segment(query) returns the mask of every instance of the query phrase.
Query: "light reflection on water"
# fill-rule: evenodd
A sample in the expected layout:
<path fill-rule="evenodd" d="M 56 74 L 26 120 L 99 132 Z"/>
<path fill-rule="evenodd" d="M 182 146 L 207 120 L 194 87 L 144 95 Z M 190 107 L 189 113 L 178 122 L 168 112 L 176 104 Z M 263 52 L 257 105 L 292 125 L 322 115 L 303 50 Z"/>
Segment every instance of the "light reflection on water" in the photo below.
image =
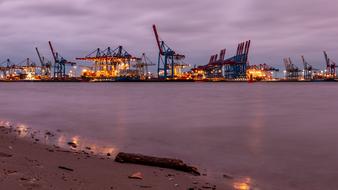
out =
<path fill-rule="evenodd" d="M 1 120 L 0 121 L 0 126 L 8 127 L 12 126 L 11 125 L 9 121 Z"/>
<path fill-rule="evenodd" d="M 26 137 L 28 134 L 28 127 L 27 126 L 23 124 L 19 124 L 16 128 L 16 130 L 17 130 L 20 137 Z"/>
<path fill-rule="evenodd" d="M 250 190 L 252 189 L 251 185 L 252 181 L 252 179 L 248 177 L 240 179 L 239 179 L 234 182 L 233 184 L 233 188 L 236 190 Z"/>
<path fill-rule="evenodd" d="M 118 152 L 118 148 L 114 147 L 116 146 L 99 145 L 81 137 L 77 135 L 68 137 L 64 134 L 62 134 L 57 137 L 56 144 L 61 147 L 66 147 L 68 146 L 67 143 L 70 142 L 74 143 L 76 145 L 76 149 L 82 150 L 86 150 L 92 152 L 96 154 L 101 154 L 105 155 L 109 153 L 111 155 L 116 155 Z"/>
<path fill-rule="evenodd" d="M 22 122 L 37 130 L 63 131 L 55 137 L 47 137 L 45 141 L 50 142 L 62 135 L 60 146 L 72 141 L 74 136 L 78 136 L 79 147 L 91 147 L 94 151 L 106 144 L 108 151 L 122 150 L 126 152 L 141 153 L 149 155 L 178 158 L 206 170 L 207 176 L 218 176 L 218 182 L 223 180 L 223 172 L 228 172 L 236 176 L 248 176 L 263 189 L 272 189 L 276 187 L 290 190 L 307 189 L 322 190 L 322 183 L 333 189 L 338 186 L 338 181 L 331 176 L 337 176 L 338 166 L 337 138 L 338 134 L 337 125 L 338 89 L 337 83 L 205 83 L 101 83 L 97 84 L 79 83 L 1 83 L 0 88 L 0 117 L 6 120 Z M 308 176 L 321 176 L 315 178 Z"/>
<path fill-rule="evenodd" d="M 49 135 L 47 135 L 47 130 L 44 134 L 39 131 L 35 131 L 31 129 L 28 125 L 20 123 L 16 123 L 9 121 L 4 120 L 0 120 L 0 126 L 1 126 L 9 128 L 11 127 L 14 131 L 15 130 L 17 135 L 22 138 L 31 136 L 33 139 L 33 137 L 41 140 L 46 144 L 52 145 L 56 145 L 63 148 L 70 148 L 78 150 L 84 150 L 89 151 L 95 154 L 104 155 L 105 155 L 109 154 L 113 156 L 117 154 L 119 149 L 114 146 L 110 145 L 112 146 L 98 144 L 90 140 L 83 138 L 82 138 L 78 135 L 61 134 L 53 132 L 49 132 Z M 76 148 L 72 147 L 68 145 L 69 141 L 75 144 Z"/>
<path fill-rule="evenodd" d="M 16 131 L 18 136 L 22 138 L 27 137 L 31 134 L 33 134 L 36 136 L 33 138 L 42 138 L 45 144 L 53 145 L 53 144 L 63 148 L 69 148 L 79 150 L 84 150 L 89 151 L 95 154 L 104 155 L 110 154 L 110 155 L 114 156 L 118 153 L 118 149 L 113 146 L 105 146 L 107 145 L 99 146 L 99 145 L 82 138 L 78 135 L 73 135 L 75 136 L 60 133 L 62 134 L 49 133 L 52 135 L 45 135 L 48 133 L 40 133 L 36 131 L 31 130 L 31 128 L 26 125 L 21 123 L 17 124 L 9 121 L 0 120 L 0 126 L 8 127 L 12 127 Z M 243 178 L 239 178 L 234 180 L 233 185 L 234 190 L 252 190 L 252 179 L 248 177 Z M 67 145 L 70 142 L 76 144 L 76 148 Z M 118 129 L 123 129 L 123 127 L 121 128 L 119 127 Z"/>
<path fill-rule="evenodd" d="M 252 110 L 251 113 L 252 119 L 250 123 L 249 124 L 249 130 L 251 131 L 251 135 L 248 139 L 248 144 L 252 153 L 256 155 L 260 155 L 261 153 L 262 146 L 263 142 L 263 137 L 262 133 L 264 132 L 265 123 L 264 112 L 264 106 L 262 103 L 262 97 L 261 93 L 263 92 L 258 91 L 258 92 L 252 95 L 254 97 L 252 97 L 257 102 L 250 107 L 248 108 Z"/>

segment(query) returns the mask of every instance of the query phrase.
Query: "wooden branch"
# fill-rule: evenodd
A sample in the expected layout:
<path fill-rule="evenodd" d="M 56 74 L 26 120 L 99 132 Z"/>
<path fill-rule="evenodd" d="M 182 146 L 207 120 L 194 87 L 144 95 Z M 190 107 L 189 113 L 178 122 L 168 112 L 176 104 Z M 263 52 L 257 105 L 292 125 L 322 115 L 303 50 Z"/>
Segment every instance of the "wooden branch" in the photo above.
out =
<path fill-rule="evenodd" d="M 186 164 L 181 160 L 176 159 L 164 158 L 155 157 L 151 156 L 147 156 L 139 154 L 136 154 L 126 153 L 121 152 L 116 156 L 115 161 L 121 163 L 130 163 L 142 165 L 153 166 L 164 168 L 167 168 L 181 171 L 190 173 L 196 175 L 200 175 L 200 174 L 197 168 Z"/>

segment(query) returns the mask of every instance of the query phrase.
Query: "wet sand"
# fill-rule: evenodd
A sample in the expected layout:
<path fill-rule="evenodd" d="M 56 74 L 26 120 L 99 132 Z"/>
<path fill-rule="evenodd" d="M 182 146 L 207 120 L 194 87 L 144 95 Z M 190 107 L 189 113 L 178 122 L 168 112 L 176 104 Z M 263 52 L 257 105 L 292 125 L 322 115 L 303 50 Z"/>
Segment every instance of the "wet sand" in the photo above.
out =
<path fill-rule="evenodd" d="M 25 189 L 63 189 L 61 190 L 71 189 L 159 189 L 163 190 L 168 189 L 185 189 L 233 189 L 228 187 L 221 187 L 208 183 L 205 176 L 195 176 L 185 173 L 168 169 L 128 164 L 122 164 L 114 162 L 114 156 L 103 156 L 95 155 L 85 151 L 63 149 L 57 146 L 53 146 L 41 144 L 39 139 L 33 138 L 21 138 L 16 134 L 19 132 L 11 128 L 0 127 L 0 189 Z M 132 179 L 128 176 L 140 171 L 143 179 Z"/>

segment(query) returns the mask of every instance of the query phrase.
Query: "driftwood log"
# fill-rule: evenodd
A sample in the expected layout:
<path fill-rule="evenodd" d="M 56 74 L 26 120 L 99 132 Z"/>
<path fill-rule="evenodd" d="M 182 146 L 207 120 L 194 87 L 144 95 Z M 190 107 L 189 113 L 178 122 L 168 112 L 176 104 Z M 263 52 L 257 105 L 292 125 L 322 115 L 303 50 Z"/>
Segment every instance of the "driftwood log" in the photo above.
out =
<path fill-rule="evenodd" d="M 197 168 L 186 164 L 181 160 L 176 159 L 164 158 L 155 157 L 151 156 L 147 156 L 139 154 L 136 154 L 126 153 L 121 152 L 116 156 L 115 161 L 121 163 L 130 163 L 142 165 L 153 166 L 164 168 L 167 168 L 181 171 L 189 173 L 196 175 L 200 175 L 200 174 Z"/>

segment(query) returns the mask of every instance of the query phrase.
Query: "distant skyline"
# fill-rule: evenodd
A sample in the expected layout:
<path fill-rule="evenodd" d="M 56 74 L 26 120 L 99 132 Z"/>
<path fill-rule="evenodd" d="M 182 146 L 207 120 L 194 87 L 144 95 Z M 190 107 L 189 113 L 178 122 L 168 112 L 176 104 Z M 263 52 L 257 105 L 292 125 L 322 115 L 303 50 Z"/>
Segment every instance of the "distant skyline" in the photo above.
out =
<path fill-rule="evenodd" d="M 86 55 L 97 48 L 116 47 L 122 44 L 133 56 L 140 56 L 144 52 L 156 63 L 158 51 L 152 29 L 152 24 L 156 24 L 161 38 L 175 50 L 186 55 L 186 63 L 199 65 L 206 64 L 212 54 L 218 53 L 222 48 L 227 48 L 226 58 L 233 55 L 239 42 L 252 39 L 252 43 L 249 60 L 251 64 L 267 63 L 273 66 L 283 69 L 282 59 L 290 56 L 298 66 L 302 68 L 300 56 L 304 55 L 309 63 L 320 69 L 324 69 L 324 59 L 322 51 L 326 50 L 333 61 L 338 62 L 338 14 L 336 10 L 338 2 L 330 0 L 286 0 L 282 1 L 254 0 L 173 0 L 169 1 L 159 0 L 30 0 L 0 0 L 0 27 L 0 62 L 9 58 L 17 63 L 28 57 L 37 62 L 38 61 L 34 48 L 38 47 L 44 56 L 51 58 L 51 54 L 48 48 L 48 40 L 52 41 L 58 52 L 69 60 Z"/>

